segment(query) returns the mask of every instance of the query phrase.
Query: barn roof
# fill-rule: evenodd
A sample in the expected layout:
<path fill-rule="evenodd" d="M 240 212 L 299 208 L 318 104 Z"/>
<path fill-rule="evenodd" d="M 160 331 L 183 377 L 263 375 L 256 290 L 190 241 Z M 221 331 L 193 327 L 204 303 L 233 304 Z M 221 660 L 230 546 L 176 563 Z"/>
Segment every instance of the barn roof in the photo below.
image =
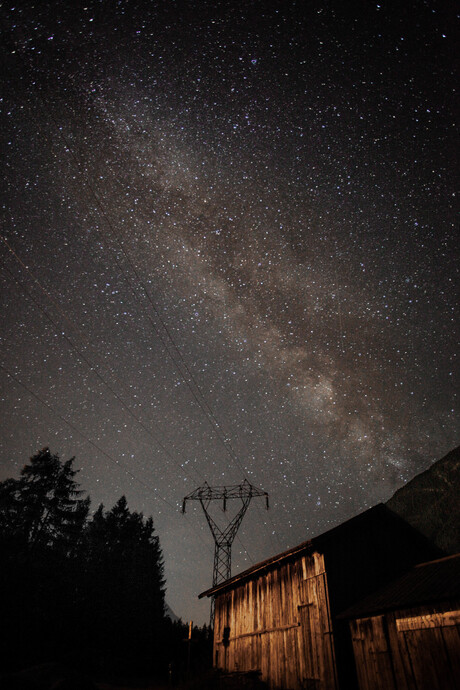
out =
<path fill-rule="evenodd" d="M 250 578 L 262 571 L 267 570 L 283 562 L 313 550 L 324 549 L 345 537 L 355 534 L 371 525 L 388 525 L 389 522 L 396 523 L 399 531 L 411 531 L 424 541 L 429 542 L 401 518 L 383 504 L 381 503 L 357 515 L 322 534 L 306 541 L 296 546 L 256 564 L 239 574 L 201 593 L 198 598 L 214 596 L 218 592 L 232 588 L 241 582 Z M 429 555 L 440 555 L 440 551 L 436 548 L 436 552 Z"/>
<path fill-rule="evenodd" d="M 341 614 L 339 618 L 358 618 L 386 611 L 430 603 L 456 600 L 460 599 L 460 553 L 444 558 L 417 565 L 405 574 L 352 606 Z"/>

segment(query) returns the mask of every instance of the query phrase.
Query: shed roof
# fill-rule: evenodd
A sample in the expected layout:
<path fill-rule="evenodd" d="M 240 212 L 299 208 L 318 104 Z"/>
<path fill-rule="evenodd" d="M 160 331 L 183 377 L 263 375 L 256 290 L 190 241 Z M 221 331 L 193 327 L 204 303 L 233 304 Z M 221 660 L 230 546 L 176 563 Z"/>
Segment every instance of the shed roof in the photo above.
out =
<path fill-rule="evenodd" d="M 343 612 L 339 618 L 358 618 L 390 610 L 437 602 L 442 602 L 460 599 L 460 553 L 451 556 L 417 565 L 402 576 L 394 580 L 376 592 L 366 597 Z"/>
<path fill-rule="evenodd" d="M 384 504 L 380 503 L 331 529 L 296 546 L 252 566 L 248 569 L 217 585 L 201 593 L 198 598 L 210 597 L 223 590 L 231 589 L 243 581 L 252 577 L 257 573 L 271 568 L 290 559 L 295 558 L 309 551 L 327 548 L 328 545 L 355 533 L 371 524 L 392 523 L 396 522 L 399 530 L 408 530 L 418 534 L 412 527 Z M 429 542 L 421 535 L 417 535 L 424 541 Z M 440 553 L 439 548 L 433 555 Z"/>

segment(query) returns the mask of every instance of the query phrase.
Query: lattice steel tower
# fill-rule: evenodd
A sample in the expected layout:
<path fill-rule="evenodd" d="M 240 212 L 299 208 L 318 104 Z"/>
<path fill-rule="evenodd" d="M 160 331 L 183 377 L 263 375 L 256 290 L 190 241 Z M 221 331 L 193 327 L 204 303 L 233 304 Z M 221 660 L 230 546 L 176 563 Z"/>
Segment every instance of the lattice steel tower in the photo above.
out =
<path fill-rule="evenodd" d="M 231 551 L 232 545 L 243 518 L 253 497 L 265 496 L 267 510 L 269 506 L 268 499 L 268 493 L 253 486 L 245 479 L 240 485 L 211 487 L 205 482 L 204 486 L 197 488 L 183 499 L 182 512 L 185 514 L 186 502 L 190 500 L 199 500 L 215 542 L 213 577 L 212 586 L 231 578 Z M 240 499 L 242 503 L 241 507 L 235 516 L 223 530 L 219 527 L 208 511 L 208 507 L 213 500 L 222 500 L 224 513 L 227 507 L 227 500 Z M 214 598 L 211 600 L 211 626 L 214 621 Z"/>

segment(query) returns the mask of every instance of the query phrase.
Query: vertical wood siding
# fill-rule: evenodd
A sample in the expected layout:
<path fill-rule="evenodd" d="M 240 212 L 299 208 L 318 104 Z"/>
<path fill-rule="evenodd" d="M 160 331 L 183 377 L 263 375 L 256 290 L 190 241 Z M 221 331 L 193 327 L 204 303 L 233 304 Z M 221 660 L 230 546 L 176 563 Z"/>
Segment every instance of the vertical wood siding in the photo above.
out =
<path fill-rule="evenodd" d="M 260 670 L 263 679 L 271 688 L 297 690 L 308 688 L 318 690 L 336 690 L 335 662 L 326 575 L 324 571 L 324 560 L 322 554 L 314 553 L 292 561 L 287 561 L 237 585 L 234 589 L 221 593 L 216 597 L 214 647 L 215 662 L 217 666 L 228 671 Z M 224 644 L 224 629 L 229 628 L 228 645 Z"/>
<path fill-rule="evenodd" d="M 354 621 L 351 627 L 353 646 L 360 690 L 396 690 L 397 686 L 389 646 L 388 637 L 385 631 L 386 622 L 384 616 L 377 616 L 372 618 L 367 618 Z"/>
<path fill-rule="evenodd" d="M 457 603 L 454 608 L 450 607 L 422 606 L 413 609 L 390 612 L 382 615 L 354 620 L 350 624 L 360 690 L 455 690 L 460 687 L 460 613 Z"/>

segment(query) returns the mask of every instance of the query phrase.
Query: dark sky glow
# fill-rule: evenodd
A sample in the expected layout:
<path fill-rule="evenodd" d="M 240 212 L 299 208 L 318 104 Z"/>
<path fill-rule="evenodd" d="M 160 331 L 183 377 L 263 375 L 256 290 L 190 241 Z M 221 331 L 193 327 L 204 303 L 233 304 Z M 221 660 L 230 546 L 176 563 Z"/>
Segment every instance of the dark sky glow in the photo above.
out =
<path fill-rule="evenodd" d="M 182 618 L 205 622 L 209 606 L 195 597 L 211 584 L 213 543 L 198 508 L 179 514 L 182 497 L 204 482 L 215 485 L 240 483 L 244 477 L 270 493 L 271 512 L 251 506 L 234 547 L 234 572 L 321 532 L 392 494 L 401 485 L 459 443 L 457 342 L 458 260 L 454 110 L 455 5 L 448 2 L 159 2 L 4 3 L 3 7 L 1 143 L 5 174 L 1 241 L 0 424 L 0 479 L 16 475 L 30 456 L 46 444 L 65 459 L 75 454 L 81 486 L 108 508 L 124 493 L 131 508 L 153 516 L 165 556 L 169 604 Z"/>

